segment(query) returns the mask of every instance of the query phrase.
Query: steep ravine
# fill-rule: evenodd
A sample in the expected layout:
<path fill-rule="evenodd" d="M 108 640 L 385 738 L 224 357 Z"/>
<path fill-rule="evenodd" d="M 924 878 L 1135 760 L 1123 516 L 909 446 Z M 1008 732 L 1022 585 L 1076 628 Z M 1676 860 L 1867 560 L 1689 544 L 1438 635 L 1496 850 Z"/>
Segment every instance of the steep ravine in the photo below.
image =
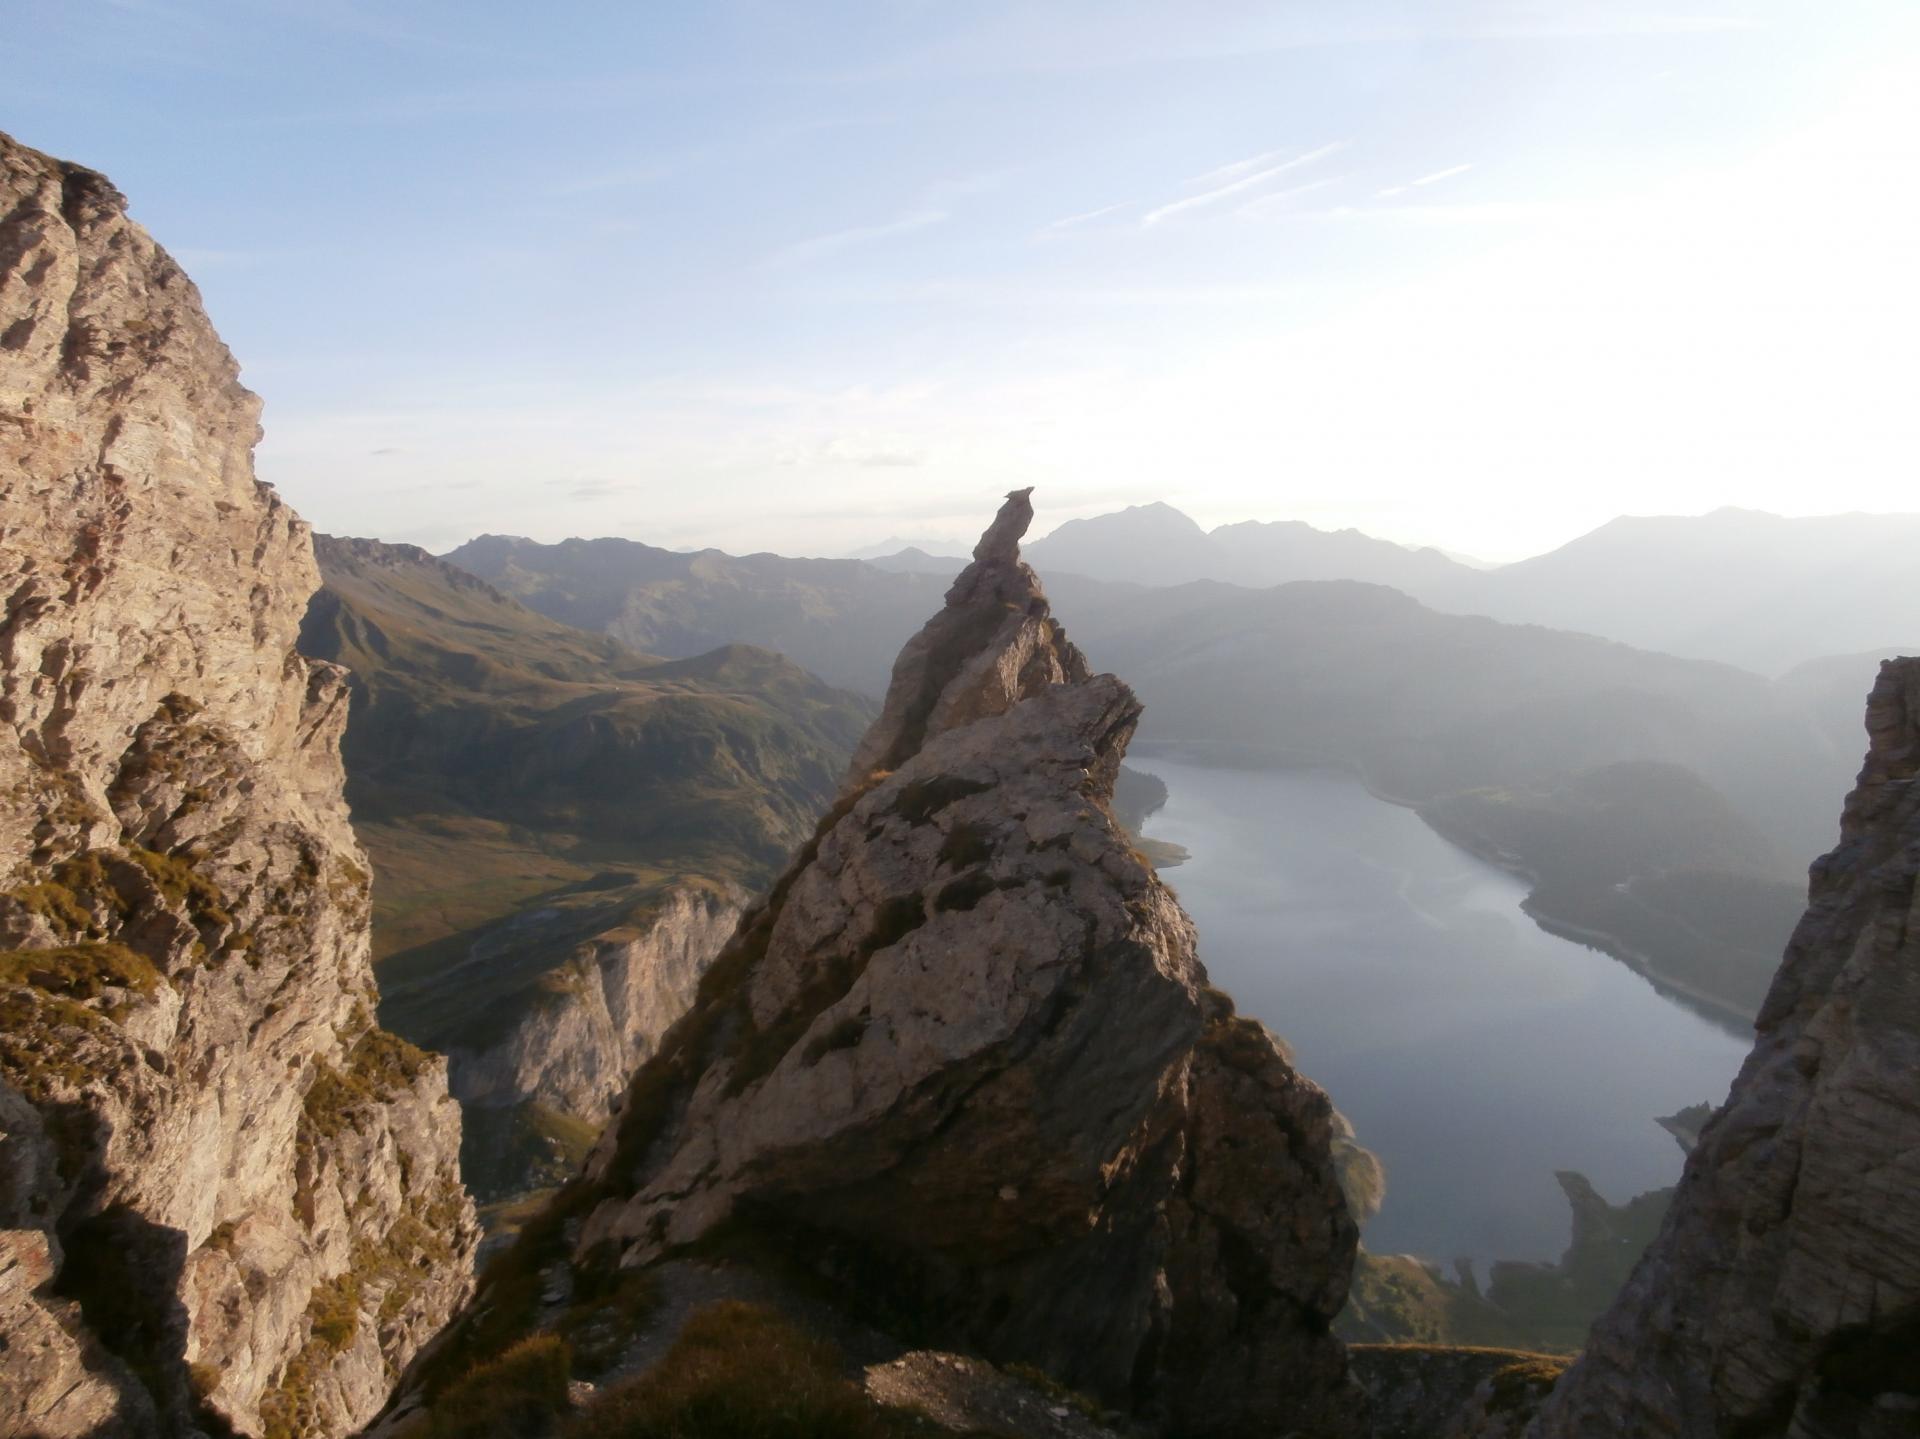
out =
<path fill-rule="evenodd" d="M 0 138 L 0 750 L 0 1431 L 48 1436 L 184 1434 L 197 1428 L 279 1436 L 347 1434 L 378 1410 L 398 1373 L 468 1293 L 476 1226 L 458 1171 L 459 1117 L 441 1063 L 374 1026 L 366 863 L 347 821 L 338 748 L 347 705 L 340 672 L 294 652 L 300 616 L 318 582 L 308 529 L 251 471 L 259 411 L 184 274 L 136 224 L 107 180 Z"/>

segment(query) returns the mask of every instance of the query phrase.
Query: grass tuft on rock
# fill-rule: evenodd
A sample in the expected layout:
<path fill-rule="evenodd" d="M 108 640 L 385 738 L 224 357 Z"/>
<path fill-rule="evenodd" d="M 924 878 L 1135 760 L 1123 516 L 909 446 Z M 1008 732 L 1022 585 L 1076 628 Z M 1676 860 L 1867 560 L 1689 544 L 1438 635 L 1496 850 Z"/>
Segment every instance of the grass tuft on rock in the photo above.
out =
<path fill-rule="evenodd" d="M 839 1353 L 829 1345 L 807 1336 L 772 1310 L 731 1300 L 696 1310 L 667 1354 L 647 1373 L 606 1390 L 564 1429 L 564 1439 L 886 1439 L 895 1430 L 885 1415 L 844 1372 Z"/>
<path fill-rule="evenodd" d="M 572 1357 L 565 1339 L 542 1333 L 522 1340 L 448 1385 L 433 1404 L 428 1432 L 432 1439 L 513 1439 L 548 1431 L 554 1416 L 567 1409 Z"/>
<path fill-rule="evenodd" d="M 169 855 L 135 846 L 128 851 L 131 858 L 149 875 L 156 887 L 169 902 L 183 908 L 196 924 L 206 924 L 220 928 L 231 927 L 233 920 L 226 907 L 226 898 L 218 886 L 199 872 L 191 858 L 179 855 Z"/>
<path fill-rule="evenodd" d="M 81 1003 L 95 1000 L 115 989 L 144 997 L 152 995 L 163 979 L 151 961 L 118 943 L 101 942 L 42 949 L 0 951 L 0 985 L 28 985 L 50 995 Z M 108 1010 L 108 1018 L 120 1019 L 125 1007 L 116 1005 Z"/>

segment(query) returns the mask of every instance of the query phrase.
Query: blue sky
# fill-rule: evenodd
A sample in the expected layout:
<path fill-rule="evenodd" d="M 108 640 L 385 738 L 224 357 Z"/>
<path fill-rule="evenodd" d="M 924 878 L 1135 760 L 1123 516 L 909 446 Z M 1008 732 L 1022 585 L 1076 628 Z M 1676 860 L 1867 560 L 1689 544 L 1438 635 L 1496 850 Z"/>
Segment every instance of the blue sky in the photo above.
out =
<path fill-rule="evenodd" d="M 1506 559 L 1552 546 L 1620 512 L 1697 512 L 1732 503 L 1796 513 L 1915 508 L 1920 122 L 1920 5 L 1551 0 L 1528 3 L 930 3 L 376 3 L 360 0 L 9 0 L 0 129 L 113 176 L 141 220 L 187 265 L 267 410 L 259 470 L 322 528 L 446 547 L 475 533 L 624 534 L 656 543 L 835 554 L 886 537 L 965 538 L 1008 486 L 1039 485 L 1042 523 L 1164 497 L 1206 522 L 1297 517 Z"/>

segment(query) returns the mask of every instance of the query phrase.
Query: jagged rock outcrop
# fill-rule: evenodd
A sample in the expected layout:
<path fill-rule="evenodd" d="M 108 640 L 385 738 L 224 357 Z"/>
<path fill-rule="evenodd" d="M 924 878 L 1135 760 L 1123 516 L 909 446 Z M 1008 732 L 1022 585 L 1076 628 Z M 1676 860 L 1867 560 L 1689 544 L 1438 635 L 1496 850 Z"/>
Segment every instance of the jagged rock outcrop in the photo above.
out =
<path fill-rule="evenodd" d="M 585 1266 L 637 1265 L 740 1230 L 764 1237 L 991 1358 L 1038 1363 L 1062 1381 L 1185 1435 L 1352 1434 L 1360 1428 L 1342 1349 L 1328 1328 L 1345 1295 L 1357 1238 L 1332 1157 L 1336 1120 L 1325 1095 L 1293 1070 L 1274 1038 L 1207 985 L 1188 917 L 1114 823 L 1108 801 L 1140 705 L 1118 679 L 1090 675 L 1016 548 L 1032 512 L 1024 490 L 1013 494 L 934 618 L 900 656 L 885 705 L 834 808 L 706 975 L 697 1003 L 640 1073 L 588 1167 L 600 1195 L 575 1248 Z"/>
<path fill-rule="evenodd" d="M 1813 866 L 1809 905 L 1758 1020 L 1758 1039 L 1724 1107 L 1701 1130 L 1661 1233 L 1530 1431 L 1538 1439 L 1651 1435 L 1867 1439 L 1920 1432 L 1920 923 L 1920 659 L 1885 663 L 1867 707 L 1869 751 L 1857 786 L 1845 804 L 1839 846 Z"/>
<path fill-rule="evenodd" d="M 292 643 L 316 577 L 307 527 L 251 473 L 259 410 L 183 272 L 132 222 L 106 179 L 0 139 L 0 704 L 0 1432 L 48 1435 L 181 1433 L 226 1421 L 244 1433 L 338 1435 L 377 1411 L 398 1371 L 468 1292 L 475 1225 L 456 1167 L 459 1125 L 441 1063 L 374 1027 L 365 863 L 346 820 L 338 745 L 347 706 L 339 670 L 301 659 Z"/>
<path fill-rule="evenodd" d="M 1356 1378 L 1369 1397 L 1373 1439 L 1517 1439 L 1567 1361 L 1563 1357 L 1502 1348 L 1407 1344 L 1356 1344 L 1349 1350 Z"/>
<path fill-rule="evenodd" d="M 692 1006 L 701 977 L 737 927 L 745 897 L 732 886 L 686 878 L 664 890 L 613 883 L 504 920 L 482 932 L 464 956 L 440 970 L 390 987 L 380 1010 L 383 1023 L 448 1058 L 450 1088 L 465 1110 L 463 1176 L 480 1204 L 509 1199 L 571 1180 L 637 1067 L 655 1052 L 664 1033 Z"/>
<path fill-rule="evenodd" d="M 691 1006 L 702 975 L 735 929 L 742 912 L 740 897 L 730 890 L 689 884 L 669 889 L 648 914 L 587 938 L 561 965 L 544 973 L 535 994 L 519 994 L 513 1022 L 488 1042 L 465 1049 L 447 1045 L 454 1094 L 465 1104 L 487 1106 L 537 1102 L 602 1123 L 637 1067 L 655 1051 L 662 1036 Z"/>

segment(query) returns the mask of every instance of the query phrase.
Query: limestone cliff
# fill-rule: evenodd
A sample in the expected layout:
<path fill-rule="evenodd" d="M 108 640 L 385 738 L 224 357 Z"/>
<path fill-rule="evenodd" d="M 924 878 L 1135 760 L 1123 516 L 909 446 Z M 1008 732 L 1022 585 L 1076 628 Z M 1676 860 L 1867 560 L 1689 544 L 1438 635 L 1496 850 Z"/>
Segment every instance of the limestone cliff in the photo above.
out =
<path fill-rule="evenodd" d="M 244 1433 L 333 1435 L 352 1429 L 380 1406 L 398 1370 L 468 1292 L 475 1226 L 456 1166 L 459 1124 L 441 1063 L 374 1027 L 365 863 L 347 821 L 338 746 L 346 705 L 340 672 L 295 654 L 294 635 L 316 580 L 308 528 L 251 474 L 259 411 L 184 274 L 127 215 L 108 181 L 0 138 L 0 765 L 0 1388 L 0 1432 L 170 1434 L 227 1422 Z"/>
<path fill-rule="evenodd" d="M 1663 1227 L 1616 1303 L 1596 1325 L 1584 1357 L 1556 1389 L 1530 1433 L 1541 1439 L 1667 1434 L 1869 1439 L 1920 1432 L 1920 923 L 1920 659 L 1885 663 L 1868 705 L 1869 751 L 1856 788 L 1845 804 L 1839 846 L 1812 867 L 1810 901 L 1759 1018 L 1757 1042 L 1724 1107 L 1701 1130 Z"/>
<path fill-rule="evenodd" d="M 1344 1297 L 1357 1239 L 1332 1158 L 1336 1119 L 1324 1094 L 1294 1071 L 1274 1039 L 1207 984 L 1189 919 L 1111 817 L 1111 787 L 1141 707 L 1117 678 L 1090 675 L 1016 548 L 1032 512 L 1023 491 L 1006 504 L 937 614 L 899 656 L 886 702 L 832 811 L 706 975 L 695 1007 L 640 1072 L 589 1166 L 599 1197 L 575 1248 L 585 1268 L 641 1265 L 741 1230 L 767 1239 L 989 1358 L 1036 1363 L 1064 1382 L 1183 1434 L 1356 1433 L 1343 1350 L 1328 1328 Z"/>
<path fill-rule="evenodd" d="M 633 886 L 616 884 L 566 896 L 483 930 L 460 960 L 418 978 L 387 984 L 380 1013 L 384 1023 L 448 1057 L 450 1086 L 465 1112 L 464 1178 L 481 1204 L 507 1199 L 571 1179 L 636 1068 L 655 1052 L 663 1035 L 692 1005 L 701 977 L 737 926 L 744 897 L 729 885 L 685 879 L 635 898 Z"/>
<path fill-rule="evenodd" d="M 736 925 L 742 911 L 734 896 L 691 885 L 670 890 L 648 916 L 592 936 L 558 973 L 548 972 L 540 1000 L 522 1006 L 514 1024 L 490 1043 L 449 1053 L 456 1096 L 467 1104 L 486 1105 L 533 1100 L 603 1122 L 636 1067 L 653 1053 L 666 1030 L 689 1008 L 705 970 Z"/>

